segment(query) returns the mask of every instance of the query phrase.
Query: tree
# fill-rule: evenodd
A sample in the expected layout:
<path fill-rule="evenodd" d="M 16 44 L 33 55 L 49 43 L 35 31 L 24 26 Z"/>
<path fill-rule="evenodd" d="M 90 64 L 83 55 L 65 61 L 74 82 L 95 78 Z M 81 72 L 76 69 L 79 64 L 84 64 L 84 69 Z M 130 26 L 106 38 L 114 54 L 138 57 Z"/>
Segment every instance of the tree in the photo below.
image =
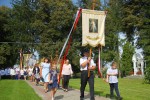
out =
<path fill-rule="evenodd" d="M 11 10 L 11 9 L 8 8 L 4 6 L 1 6 L 0 9 L 0 27 L 1 25 L 0 30 L 0 60 L 1 58 L 0 62 L 0 66 L 2 67 L 6 67 L 11 66 L 15 63 L 14 62 L 12 59 L 11 61 L 8 59 L 15 57 L 14 54 L 12 57 L 12 50 L 13 52 L 12 48 L 12 45 L 6 42 L 10 41 L 8 37 L 10 35 L 9 31 L 5 30 L 5 25 L 8 24 L 8 19 L 10 18 L 9 14 Z"/>
<path fill-rule="evenodd" d="M 130 73 L 133 69 L 132 64 L 132 57 L 134 53 L 134 48 L 131 44 L 130 42 L 126 41 L 125 45 L 123 47 L 123 52 L 121 60 L 121 68 L 120 66 L 121 72 L 121 76 L 125 77 L 126 75 L 130 75 Z"/>
<path fill-rule="evenodd" d="M 80 52 L 84 49 L 86 49 L 84 48 L 90 49 L 90 46 L 82 47 L 82 17 L 80 17 L 79 22 L 77 26 L 77 28 L 72 36 L 72 40 L 73 40 L 71 45 L 71 49 L 70 49 L 68 57 L 72 60 L 72 63 L 75 70 L 73 71 L 79 72 L 80 70 L 79 60 L 81 56 L 80 57 Z M 80 7 L 84 9 L 92 9 L 93 3 L 92 1 L 94 0 L 78 0 L 77 4 L 79 8 Z M 94 10 L 100 10 L 100 5 L 101 5 L 99 0 L 95 0 L 95 6 Z M 91 50 L 95 53 L 97 53 L 97 50 L 94 48 Z M 97 58 L 97 54 L 95 58 L 95 59 Z"/>
<path fill-rule="evenodd" d="M 34 21 L 35 13 L 35 3 L 30 0 L 13 0 L 13 6 L 12 10 L 10 14 L 10 17 L 8 25 L 7 24 L 6 29 L 10 31 L 11 33 L 11 34 L 9 38 L 13 41 L 15 42 L 19 42 L 18 48 L 26 48 L 28 45 L 28 49 L 29 48 L 33 46 L 26 44 L 21 43 L 23 42 L 34 43 L 35 41 L 34 31 L 31 26 L 33 21 Z"/>
<path fill-rule="evenodd" d="M 39 2 L 37 8 L 38 8 L 35 13 L 35 20 L 33 24 L 32 23 L 32 27 L 35 31 L 35 34 L 38 36 L 40 45 L 36 46 L 36 48 L 39 52 L 41 57 L 50 57 L 50 54 L 53 58 L 54 57 L 57 50 L 60 51 L 63 45 L 64 41 L 65 41 L 69 31 L 70 31 L 71 25 L 72 25 L 75 12 L 75 8 L 71 1 L 59 0 L 56 1 L 52 0 L 39 0 Z"/>
<path fill-rule="evenodd" d="M 4 27 L 2 29 L 6 31 L 8 33 L 4 36 L 6 37 L 4 42 L 9 42 L 7 46 L 8 48 L 10 45 L 10 56 L 7 56 L 7 63 L 5 64 L 2 65 L 4 66 L 10 66 L 12 67 L 15 63 L 16 65 L 18 58 L 19 60 L 19 52 L 21 48 L 22 48 L 25 53 L 26 49 L 33 49 L 33 45 L 30 45 L 35 42 L 34 41 L 35 38 L 34 33 L 31 27 L 31 24 L 33 20 L 34 22 L 34 18 L 35 4 L 37 3 L 34 3 L 30 0 L 13 0 L 12 3 L 13 3 L 12 8 L 8 13 L 7 16 L 9 16 L 5 19 L 7 19 L 7 23 L 5 23 Z M 28 43 L 32 43 L 30 44 L 26 44 Z M 28 42 L 27 43 L 23 43 L 26 42 Z"/>
<path fill-rule="evenodd" d="M 142 6 L 142 1 L 140 0 L 121 0 L 122 2 L 122 26 L 123 24 L 122 30 L 127 36 L 128 41 L 133 43 L 134 38 L 134 34 L 135 35 L 138 30 L 139 32 L 140 27 L 142 24 L 142 19 L 140 18 L 141 14 L 141 10 L 140 10 Z"/>
<path fill-rule="evenodd" d="M 103 49 L 102 54 L 102 58 L 105 63 L 110 62 L 114 60 L 114 61 L 118 62 L 118 66 L 120 65 L 120 61 L 119 46 L 121 45 L 119 39 L 119 34 L 121 31 L 122 26 L 121 23 L 121 16 L 122 12 L 121 14 L 122 9 L 119 8 L 121 8 L 121 4 L 120 0 L 110 0 L 108 4 L 106 4 L 108 5 L 103 8 L 107 11 L 108 11 L 108 13 L 106 19 L 106 27 L 105 36 L 106 42 L 105 40 L 106 45 Z"/>
<path fill-rule="evenodd" d="M 141 0 L 141 4 L 140 13 L 141 11 L 140 15 L 141 14 L 140 18 L 142 19 L 142 25 L 140 26 L 140 30 L 138 31 L 139 37 L 137 41 L 137 46 L 138 48 L 142 48 L 143 49 L 144 59 L 146 62 L 147 68 L 146 66 L 145 76 L 146 82 L 150 83 L 150 76 L 149 78 L 150 74 L 150 27 L 149 29 L 150 25 L 150 10 L 149 12 L 150 6 L 150 1 L 145 0 Z"/>
<path fill-rule="evenodd" d="M 78 0 L 78 6 L 83 8 L 86 9 L 93 9 L 93 2 L 94 4 L 94 9 L 96 10 L 100 10 L 100 6 L 101 6 L 100 0 Z"/>

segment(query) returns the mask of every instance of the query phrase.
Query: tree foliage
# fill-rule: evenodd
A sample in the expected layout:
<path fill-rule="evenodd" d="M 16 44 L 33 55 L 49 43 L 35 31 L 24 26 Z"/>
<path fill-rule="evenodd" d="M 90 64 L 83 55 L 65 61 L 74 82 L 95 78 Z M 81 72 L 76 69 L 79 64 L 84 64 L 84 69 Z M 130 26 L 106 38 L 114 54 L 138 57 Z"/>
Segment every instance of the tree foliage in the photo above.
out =
<path fill-rule="evenodd" d="M 3 67 L 8 67 L 12 66 L 15 62 L 14 58 L 15 59 L 16 59 L 16 55 L 14 51 L 13 45 L 6 42 L 10 42 L 11 40 L 11 39 L 7 37 L 10 36 L 10 31 L 6 30 L 5 27 L 7 25 L 9 21 L 8 19 L 10 19 L 10 15 L 9 15 L 11 11 L 12 10 L 4 6 L 1 6 L 0 9 L 0 66 Z M 11 59 L 13 60 L 10 60 Z"/>
<path fill-rule="evenodd" d="M 62 47 L 64 42 L 66 39 L 69 32 L 71 28 L 71 26 L 73 22 L 75 12 L 75 8 L 71 1 L 69 1 L 63 0 L 65 1 L 59 0 L 56 1 L 52 0 L 40 0 L 39 3 L 38 8 L 36 11 L 35 16 L 35 20 L 32 26 L 35 31 L 35 35 L 36 33 L 39 37 L 40 43 L 44 43 L 43 44 L 36 46 L 41 56 L 47 56 L 49 57 L 50 55 L 54 57 L 55 56 L 55 52 L 56 50 L 60 51 Z"/>
<path fill-rule="evenodd" d="M 110 0 L 108 4 L 109 5 L 105 7 L 105 10 L 109 12 L 108 13 L 106 19 L 106 27 L 105 31 L 106 30 L 105 34 L 106 38 L 105 36 L 106 42 L 105 40 L 106 45 L 103 49 L 102 54 L 102 58 L 104 62 L 105 60 L 105 63 L 113 61 L 113 60 L 119 63 L 120 56 L 119 53 L 119 45 L 120 45 L 119 41 L 118 37 L 119 39 L 119 32 L 121 32 L 121 11 L 120 7 L 121 9 L 121 4 L 120 0 Z"/>
<path fill-rule="evenodd" d="M 138 39 L 137 46 L 138 48 L 142 48 L 143 49 L 144 59 L 146 62 L 146 69 L 145 76 L 146 82 L 147 80 L 150 84 L 150 76 L 149 78 L 150 74 L 150 10 L 149 12 L 150 6 L 150 1 L 146 0 L 142 0 L 141 3 L 141 9 L 140 7 L 141 14 L 140 18 L 142 19 L 142 24 L 139 31 L 138 32 L 139 37 Z"/>
<path fill-rule="evenodd" d="M 56 54 L 56 51 L 60 52 L 70 30 L 72 26 L 74 20 L 77 7 L 80 7 L 86 9 L 92 9 L 93 4 L 93 0 L 78 0 L 77 6 L 74 5 L 71 0 L 13 0 L 13 4 L 11 9 L 4 7 L 0 7 L 0 42 L 17 42 L 15 43 L 0 43 L 0 66 L 10 66 L 14 64 L 19 56 L 19 50 L 22 48 L 24 52 L 31 50 L 37 50 L 41 57 L 48 57 L 52 56 L 54 58 Z M 150 39 L 149 25 L 150 21 L 149 14 L 150 0 L 110 0 L 106 6 L 101 5 L 100 0 L 95 0 L 95 10 L 104 10 L 108 11 L 106 19 L 106 33 L 105 31 L 106 46 L 102 48 L 102 54 L 101 58 L 102 58 L 104 64 L 111 61 L 115 60 L 120 64 L 119 46 L 123 44 L 118 38 L 120 33 L 125 33 L 127 37 L 127 41 L 123 48 L 123 53 L 121 61 L 122 65 L 121 70 L 128 74 L 131 70 L 132 66 L 131 61 L 131 57 L 133 53 L 133 48 L 130 43 L 134 41 L 134 36 L 135 34 L 139 36 L 138 41 L 137 47 L 143 49 L 144 56 L 147 63 L 147 69 L 150 65 L 150 43 L 149 39 Z M 70 50 L 68 56 L 75 70 L 79 72 L 79 58 L 80 58 L 79 54 L 83 47 L 81 47 L 82 37 L 82 29 L 81 25 L 82 19 L 80 18 L 77 28 L 72 35 L 71 49 Z M 97 48 L 93 49 L 94 53 L 98 56 L 98 52 Z"/>
<path fill-rule="evenodd" d="M 121 60 L 121 67 L 120 67 L 122 74 L 121 72 L 122 75 L 120 76 L 126 77 L 124 76 L 131 74 L 129 73 L 133 71 L 133 69 L 132 65 L 133 67 L 132 62 L 132 57 L 134 53 L 134 48 L 131 44 L 131 43 L 127 41 L 123 47 L 123 52 Z"/>

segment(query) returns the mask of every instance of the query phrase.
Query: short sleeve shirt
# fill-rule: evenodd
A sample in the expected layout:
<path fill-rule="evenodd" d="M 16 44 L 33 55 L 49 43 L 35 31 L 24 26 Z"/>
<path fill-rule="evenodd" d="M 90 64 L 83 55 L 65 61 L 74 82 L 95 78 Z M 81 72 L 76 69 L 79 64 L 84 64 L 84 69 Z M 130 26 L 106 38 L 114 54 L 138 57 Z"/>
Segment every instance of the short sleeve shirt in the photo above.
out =
<path fill-rule="evenodd" d="M 5 71 L 3 70 L 1 70 L 1 75 L 5 75 Z"/>
<path fill-rule="evenodd" d="M 108 79 L 109 83 L 117 83 L 118 81 L 117 76 L 109 76 L 109 81 Z M 118 74 L 118 69 L 114 69 L 110 68 L 107 70 L 107 74 Z"/>
<path fill-rule="evenodd" d="M 87 62 L 87 57 L 84 57 L 80 58 L 80 69 L 81 71 L 86 70 L 87 70 L 87 66 L 88 68 L 87 64 L 86 67 L 82 67 L 81 64 L 85 62 L 86 60 Z M 96 65 L 93 60 L 94 59 L 91 59 L 89 67 L 96 66 Z"/>

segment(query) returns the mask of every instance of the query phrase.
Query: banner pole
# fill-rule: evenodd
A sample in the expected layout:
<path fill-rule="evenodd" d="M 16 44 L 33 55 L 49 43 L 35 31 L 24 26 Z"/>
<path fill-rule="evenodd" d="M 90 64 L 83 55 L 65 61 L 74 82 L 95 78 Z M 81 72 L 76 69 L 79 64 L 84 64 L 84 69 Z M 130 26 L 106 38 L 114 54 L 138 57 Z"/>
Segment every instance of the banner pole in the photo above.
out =
<path fill-rule="evenodd" d="M 92 5 L 92 10 L 96 9 L 95 8 L 95 4 L 96 2 L 97 1 L 93 0 Z M 88 77 L 90 77 L 90 70 L 88 68 Z M 92 53 L 92 48 L 90 48 L 90 53 L 89 51 L 90 54 L 90 58 Z M 89 63 L 89 65 L 90 65 L 90 64 Z M 88 67 L 89 67 L 89 66 L 88 65 Z"/>
<path fill-rule="evenodd" d="M 23 59 L 22 54 L 22 47 L 20 50 L 20 69 L 22 69 L 22 59 L 23 61 L 22 57 Z"/>

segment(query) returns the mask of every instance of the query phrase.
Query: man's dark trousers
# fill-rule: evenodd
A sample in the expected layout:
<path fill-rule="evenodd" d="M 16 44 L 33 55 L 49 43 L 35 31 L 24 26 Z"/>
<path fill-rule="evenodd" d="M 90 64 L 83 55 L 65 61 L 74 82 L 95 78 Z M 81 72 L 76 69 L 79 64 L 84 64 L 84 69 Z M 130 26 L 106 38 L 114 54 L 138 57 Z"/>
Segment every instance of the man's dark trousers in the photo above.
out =
<path fill-rule="evenodd" d="M 84 92 L 87 82 L 89 82 L 90 94 L 90 100 L 95 100 L 94 93 L 94 75 L 93 71 L 90 71 L 90 77 L 88 77 L 88 71 L 87 70 L 83 70 L 82 72 L 81 70 L 81 84 L 80 91 L 81 95 L 80 96 L 80 100 L 83 100 L 84 98 Z"/>

